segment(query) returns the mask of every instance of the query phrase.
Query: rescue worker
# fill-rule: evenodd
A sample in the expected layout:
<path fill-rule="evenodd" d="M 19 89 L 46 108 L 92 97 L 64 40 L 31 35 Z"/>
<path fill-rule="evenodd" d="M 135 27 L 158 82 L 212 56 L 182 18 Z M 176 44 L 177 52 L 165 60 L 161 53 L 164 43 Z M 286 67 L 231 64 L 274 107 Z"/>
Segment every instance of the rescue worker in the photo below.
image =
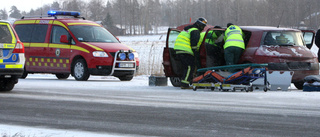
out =
<path fill-rule="evenodd" d="M 194 54 L 195 58 L 196 70 L 200 68 L 201 68 L 200 55 L 200 47 L 204 39 L 204 37 L 206 33 L 207 32 L 200 32 L 200 37 L 197 45 L 197 49 L 195 53 L 194 52 L 195 56 Z"/>
<path fill-rule="evenodd" d="M 222 65 L 223 60 L 224 61 L 223 57 L 224 58 L 222 53 L 223 53 L 221 45 L 223 38 L 222 31 L 216 30 L 213 30 L 209 31 L 206 37 L 205 41 L 206 47 L 206 51 L 207 55 L 206 62 L 207 67 L 211 67 L 218 66 Z M 221 28 L 220 26 L 216 26 L 213 28 Z"/>
<path fill-rule="evenodd" d="M 176 40 L 174 45 L 174 49 L 178 58 L 180 59 L 182 66 L 183 75 L 181 78 L 181 89 L 191 89 L 190 84 L 192 84 L 193 77 L 193 73 L 195 70 L 195 54 L 197 54 L 198 44 L 200 38 L 200 34 L 202 30 L 203 30 L 207 23 L 207 21 L 205 18 L 201 17 L 193 24 L 184 28 L 184 32 L 183 30 L 178 36 Z"/>
<path fill-rule="evenodd" d="M 315 43 L 318 48 L 319 48 L 317 53 L 318 55 L 318 60 L 320 63 L 320 29 L 318 29 L 316 33 L 315 39 Z M 311 49 L 311 45 L 310 48 L 308 49 Z"/>
<path fill-rule="evenodd" d="M 237 26 L 232 24 L 233 23 L 228 23 L 227 26 L 224 37 L 225 44 L 224 45 L 224 56 L 226 63 L 226 65 L 230 65 L 237 64 L 245 48 L 244 39 L 243 40 L 244 35 L 240 27 Z M 234 72 L 234 70 L 233 69 L 229 69 L 230 72 Z"/>

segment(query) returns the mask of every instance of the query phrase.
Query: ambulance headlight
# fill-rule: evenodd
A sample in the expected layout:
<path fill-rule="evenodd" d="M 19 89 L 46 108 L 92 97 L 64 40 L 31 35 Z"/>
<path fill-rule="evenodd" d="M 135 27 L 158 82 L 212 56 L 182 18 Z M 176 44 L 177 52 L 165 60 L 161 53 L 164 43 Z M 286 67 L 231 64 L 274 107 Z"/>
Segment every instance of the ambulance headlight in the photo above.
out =
<path fill-rule="evenodd" d="M 118 55 L 118 56 L 120 59 L 121 60 L 125 60 L 126 58 L 126 54 L 124 52 L 120 52 Z"/>
<path fill-rule="evenodd" d="M 106 52 L 102 51 L 94 51 L 93 54 L 94 57 L 108 57 L 108 54 Z"/>
<path fill-rule="evenodd" d="M 135 58 L 134 53 L 128 53 L 128 56 L 129 60 L 134 60 L 134 56 Z"/>

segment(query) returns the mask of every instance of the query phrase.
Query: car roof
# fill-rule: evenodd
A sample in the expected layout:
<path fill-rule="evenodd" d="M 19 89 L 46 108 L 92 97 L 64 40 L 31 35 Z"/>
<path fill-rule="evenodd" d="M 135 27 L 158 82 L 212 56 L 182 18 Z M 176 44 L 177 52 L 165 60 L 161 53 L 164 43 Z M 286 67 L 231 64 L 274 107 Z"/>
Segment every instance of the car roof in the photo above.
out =
<path fill-rule="evenodd" d="M 35 20 L 43 20 L 52 21 L 50 20 L 54 21 L 58 21 L 68 26 L 70 26 L 67 24 L 73 24 L 79 26 L 77 25 L 93 26 L 100 26 L 102 25 L 98 23 L 93 21 L 87 20 L 85 20 L 81 18 L 57 18 L 57 19 L 49 17 L 49 18 L 47 17 L 45 18 L 27 18 L 16 20 L 15 23 L 18 22 L 22 21 Z M 20 24 L 24 24 L 23 21 L 22 23 L 18 23 Z"/>
<path fill-rule="evenodd" d="M 281 27 L 277 28 L 279 27 L 265 26 L 241 26 L 239 27 L 243 30 L 250 31 L 300 31 L 300 30 L 289 28 L 283 28 Z"/>
<path fill-rule="evenodd" d="M 9 22 L 4 20 L 0 20 L 1 23 L 9 23 Z"/>

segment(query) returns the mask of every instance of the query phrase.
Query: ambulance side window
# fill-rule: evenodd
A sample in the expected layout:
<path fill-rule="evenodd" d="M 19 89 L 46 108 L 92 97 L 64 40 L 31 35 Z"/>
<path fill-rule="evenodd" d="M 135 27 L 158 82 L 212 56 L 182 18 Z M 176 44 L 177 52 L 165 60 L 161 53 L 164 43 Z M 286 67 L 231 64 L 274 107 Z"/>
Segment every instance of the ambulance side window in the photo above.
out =
<path fill-rule="evenodd" d="M 66 43 L 61 43 L 60 40 L 61 35 L 67 35 L 67 36 L 69 40 L 70 36 L 68 32 L 65 28 L 58 26 L 53 26 L 51 34 L 51 38 L 50 42 L 53 43 L 60 44 L 64 44 Z"/>
<path fill-rule="evenodd" d="M 30 24 L 32 25 L 27 24 L 25 25 L 17 25 L 15 28 L 16 31 L 19 36 L 20 40 L 23 42 L 28 42 L 41 43 L 45 42 L 46 35 L 48 27 L 48 25 L 44 25 Z"/>
<path fill-rule="evenodd" d="M 47 31 L 48 27 L 48 25 L 35 25 L 32 33 L 31 42 L 38 43 L 44 43 L 45 41 Z"/>

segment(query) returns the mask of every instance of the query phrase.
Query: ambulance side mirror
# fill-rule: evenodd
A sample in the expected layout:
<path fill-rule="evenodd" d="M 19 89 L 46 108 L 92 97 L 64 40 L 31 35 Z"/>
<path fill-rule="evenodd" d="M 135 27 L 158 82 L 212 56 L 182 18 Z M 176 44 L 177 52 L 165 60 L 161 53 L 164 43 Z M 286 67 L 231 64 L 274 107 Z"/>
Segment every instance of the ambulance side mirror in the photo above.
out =
<path fill-rule="evenodd" d="M 61 43 L 69 43 L 67 35 L 61 35 L 60 40 Z"/>

